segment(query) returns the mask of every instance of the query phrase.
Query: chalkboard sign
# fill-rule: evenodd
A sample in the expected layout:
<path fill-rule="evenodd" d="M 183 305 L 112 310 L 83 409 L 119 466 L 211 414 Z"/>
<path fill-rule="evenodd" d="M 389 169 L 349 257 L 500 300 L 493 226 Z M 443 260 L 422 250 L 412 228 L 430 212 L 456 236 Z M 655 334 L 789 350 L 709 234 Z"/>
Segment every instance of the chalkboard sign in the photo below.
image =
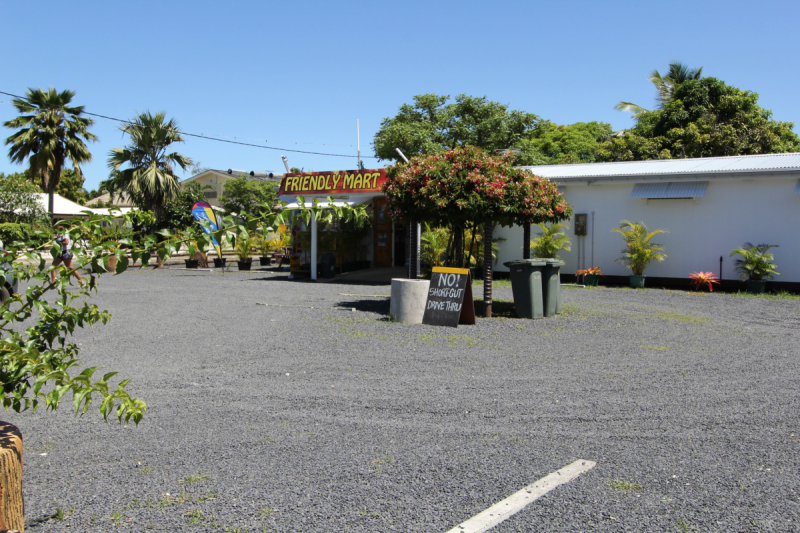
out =
<path fill-rule="evenodd" d="M 462 269 L 439 267 L 434 267 L 431 278 L 422 324 L 456 327 L 459 323 L 466 324 L 475 324 L 475 316 L 471 285 L 471 278 L 469 269 Z"/>

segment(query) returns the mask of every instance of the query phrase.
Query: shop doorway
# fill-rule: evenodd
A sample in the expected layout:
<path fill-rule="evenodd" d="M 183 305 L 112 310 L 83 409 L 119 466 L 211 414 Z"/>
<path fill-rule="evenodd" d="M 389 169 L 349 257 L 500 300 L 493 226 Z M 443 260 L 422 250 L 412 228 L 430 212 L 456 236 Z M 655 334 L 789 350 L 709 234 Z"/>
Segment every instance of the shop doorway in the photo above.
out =
<path fill-rule="evenodd" d="M 405 266 L 408 255 L 407 242 L 407 238 L 408 226 L 400 223 L 394 223 L 394 266 Z"/>
<path fill-rule="evenodd" d="M 374 217 L 374 267 L 392 267 L 392 251 L 393 247 L 392 230 L 392 222 L 388 215 L 386 205 L 386 199 L 382 197 L 377 197 L 373 199 Z"/>

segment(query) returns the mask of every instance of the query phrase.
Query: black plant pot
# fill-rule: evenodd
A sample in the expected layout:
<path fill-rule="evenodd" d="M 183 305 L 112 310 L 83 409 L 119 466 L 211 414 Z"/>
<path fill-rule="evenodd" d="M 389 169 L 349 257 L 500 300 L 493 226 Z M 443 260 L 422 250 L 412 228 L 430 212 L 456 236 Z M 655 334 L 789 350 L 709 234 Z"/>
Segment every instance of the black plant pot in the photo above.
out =
<path fill-rule="evenodd" d="M 237 261 L 239 271 L 250 271 L 251 269 L 252 264 L 252 260 L 247 259 L 249 260 L 241 261 Z"/>
<path fill-rule="evenodd" d="M 271 264 L 271 256 L 259 256 L 260 266 L 270 266 Z"/>
<path fill-rule="evenodd" d="M 214 258 L 214 267 L 217 268 L 224 268 L 226 265 L 226 258 Z"/>
<path fill-rule="evenodd" d="M 188 259 L 184 261 L 187 269 L 194 269 L 198 268 L 199 262 L 200 261 L 192 259 Z"/>

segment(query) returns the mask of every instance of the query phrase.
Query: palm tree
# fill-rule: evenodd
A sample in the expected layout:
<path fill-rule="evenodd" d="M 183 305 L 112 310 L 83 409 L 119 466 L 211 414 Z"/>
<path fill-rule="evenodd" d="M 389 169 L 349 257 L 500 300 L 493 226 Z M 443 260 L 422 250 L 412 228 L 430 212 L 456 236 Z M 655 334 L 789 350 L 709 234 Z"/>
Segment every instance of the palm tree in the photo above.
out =
<path fill-rule="evenodd" d="M 554 258 L 559 259 L 558 252 L 562 250 L 571 251 L 571 243 L 570 238 L 561 230 L 564 228 L 568 229 L 569 225 L 565 223 L 541 223 L 537 225 L 541 228 L 543 233 L 535 239 L 531 240 L 531 251 L 534 257 L 543 258 Z"/>
<path fill-rule="evenodd" d="M 192 165 L 192 160 L 178 152 L 167 152 L 171 144 L 184 140 L 174 119 L 167 120 L 164 112 L 153 114 L 145 111 L 119 129 L 131 137 L 132 144 L 125 147 L 112 149 L 108 161 L 108 165 L 112 172 L 109 181 L 109 190 L 113 193 L 126 192 L 136 205 L 144 209 L 152 210 L 160 223 L 163 216 L 164 205 L 178 194 L 179 188 L 178 178 L 173 171 L 173 165 L 178 165 L 184 170 Z"/>
<path fill-rule="evenodd" d="M 659 109 L 663 109 L 670 102 L 676 89 L 684 82 L 690 80 L 700 80 L 703 68 L 691 69 L 685 64 L 678 62 L 669 63 L 669 68 L 668 72 L 664 77 L 655 69 L 647 79 L 658 89 L 658 95 L 657 100 Z M 648 110 L 640 106 L 629 102 L 620 102 L 615 108 L 616 110 L 630 112 L 637 118 Z"/>
<path fill-rule="evenodd" d="M 668 232 L 660 229 L 650 232 L 644 222 L 631 222 L 626 220 L 621 222 L 620 228 L 611 230 L 621 234 L 626 244 L 626 248 L 622 250 L 622 256 L 614 261 L 621 261 L 637 276 L 642 276 L 646 267 L 654 260 L 661 262 L 668 257 L 663 251 L 665 249 L 658 244 L 650 242 L 655 235 Z"/>
<path fill-rule="evenodd" d="M 25 98 L 12 99 L 12 104 L 22 115 L 4 123 L 5 127 L 20 130 L 6 139 L 6 145 L 11 145 L 8 154 L 12 162 L 21 163 L 27 158 L 29 163 L 31 177 L 41 176 L 43 191 L 49 195 L 48 211 L 52 217 L 54 196 L 65 162 L 70 159 L 77 175 L 81 177 L 80 164 L 91 161 L 91 155 L 84 141 L 96 141 L 97 137 L 87 131 L 94 121 L 81 116 L 84 106 L 71 107 L 70 104 L 76 92 L 67 90 L 58 93 L 53 87 L 46 90 L 28 88 Z"/>
<path fill-rule="evenodd" d="M 426 223 L 425 228 L 420 239 L 422 243 L 422 261 L 432 266 L 441 266 L 444 264 L 450 233 L 448 229 L 443 227 L 432 228 Z"/>
<path fill-rule="evenodd" d="M 738 247 L 731 252 L 730 256 L 740 255 L 742 259 L 737 259 L 734 266 L 736 271 L 740 274 L 743 280 L 751 280 L 758 281 L 766 279 L 773 279 L 774 275 L 779 275 L 774 264 L 774 255 L 768 250 L 779 247 L 776 245 L 762 244 L 754 245 L 748 241 L 743 247 Z"/>

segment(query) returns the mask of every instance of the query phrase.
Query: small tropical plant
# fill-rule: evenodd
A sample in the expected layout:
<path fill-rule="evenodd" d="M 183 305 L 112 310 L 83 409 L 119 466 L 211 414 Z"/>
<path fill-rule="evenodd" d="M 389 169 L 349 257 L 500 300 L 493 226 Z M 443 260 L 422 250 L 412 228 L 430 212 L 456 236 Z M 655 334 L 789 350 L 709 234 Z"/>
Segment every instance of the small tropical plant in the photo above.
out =
<path fill-rule="evenodd" d="M 652 238 L 658 234 L 668 232 L 660 229 L 650 232 L 644 222 L 631 222 L 626 220 L 621 222 L 620 227 L 611 231 L 622 235 L 626 243 L 626 248 L 622 250 L 622 256 L 614 261 L 621 261 L 637 276 L 641 276 L 648 265 L 654 260 L 660 262 L 667 258 L 661 246 L 652 242 Z"/>
<path fill-rule="evenodd" d="M 237 254 L 240 261 L 247 261 L 251 260 L 254 248 L 256 244 L 256 238 L 249 235 L 241 235 L 235 240 L 234 250 Z"/>
<path fill-rule="evenodd" d="M 444 264 L 450 233 L 448 229 L 444 227 L 438 227 L 432 228 L 426 223 L 425 228 L 420 239 L 422 244 L 421 257 L 422 261 L 432 266 L 441 266 Z"/>
<path fill-rule="evenodd" d="M 267 255 L 272 252 L 273 248 L 272 241 L 269 239 L 267 233 L 256 236 L 256 245 L 262 257 Z"/>
<path fill-rule="evenodd" d="M 585 275 L 604 275 L 601 268 L 599 266 L 595 266 L 588 269 L 581 269 L 577 271 L 576 272 L 576 276 Z"/>
<path fill-rule="evenodd" d="M 734 266 L 735 270 L 740 274 L 742 280 L 758 281 L 768 279 L 773 279 L 774 275 L 779 275 L 774 264 L 774 255 L 768 251 L 779 246 L 777 245 L 762 244 L 756 245 L 748 242 L 742 247 L 738 247 L 731 252 L 730 257 L 738 255 L 742 257 L 736 260 Z"/>
<path fill-rule="evenodd" d="M 542 230 L 542 234 L 531 241 L 531 253 L 533 257 L 562 259 L 557 254 L 562 250 L 571 251 L 571 243 L 570 239 L 561 229 L 568 229 L 569 225 L 565 223 L 539 223 L 538 225 Z"/>
<path fill-rule="evenodd" d="M 713 284 L 719 283 L 719 279 L 716 275 L 711 272 L 696 272 L 694 273 L 690 273 L 689 276 L 695 286 L 695 289 L 698 290 L 704 285 L 708 285 L 709 292 L 713 292 Z"/>

